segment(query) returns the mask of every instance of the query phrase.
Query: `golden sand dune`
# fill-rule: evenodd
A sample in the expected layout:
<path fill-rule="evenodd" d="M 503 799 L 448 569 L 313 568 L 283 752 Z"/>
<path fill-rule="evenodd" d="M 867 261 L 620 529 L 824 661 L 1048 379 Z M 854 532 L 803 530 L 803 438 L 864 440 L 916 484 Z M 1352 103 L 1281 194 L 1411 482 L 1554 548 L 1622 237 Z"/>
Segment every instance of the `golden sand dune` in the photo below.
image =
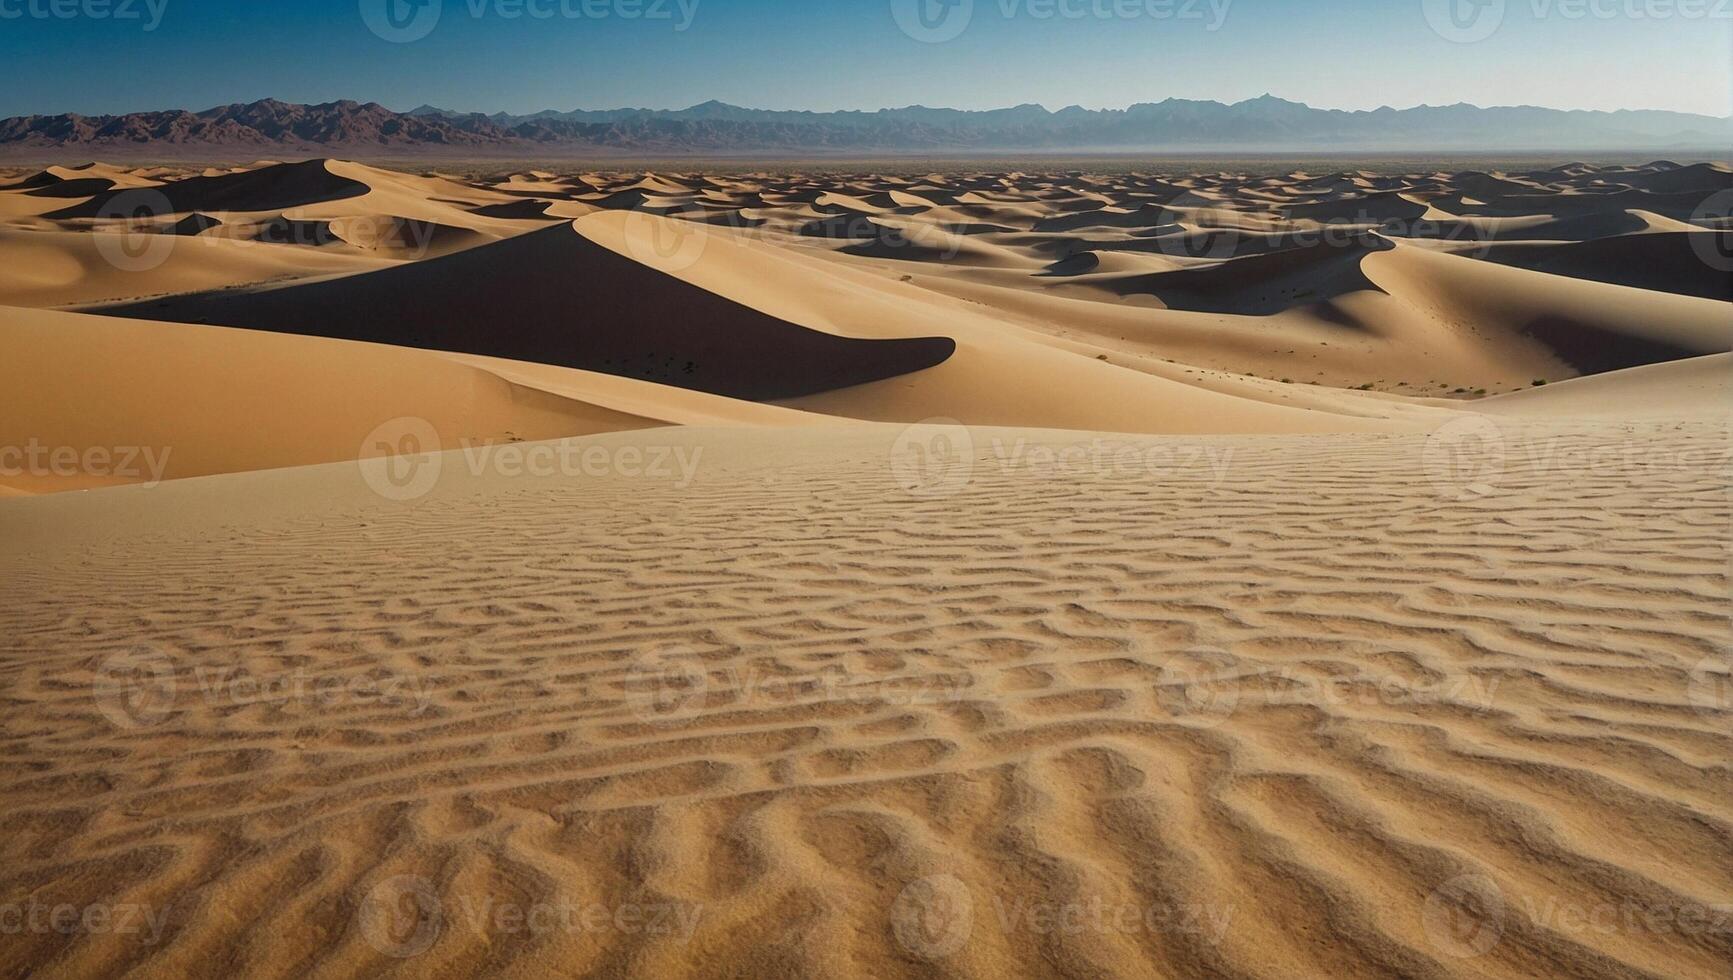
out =
<path fill-rule="evenodd" d="M 89 166 L 14 173 L 0 193 L 0 819 L 0 974 L 36 976 L 1167 977 L 1725 977 L 1733 951 L 1733 678 L 1728 549 L 1733 539 L 1733 365 L 1725 165 L 1419 174 L 590 174 L 404 175 L 338 160 L 199 170 Z"/>
<path fill-rule="evenodd" d="M 261 226 L 248 225 L 251 241 L 214 233 L 215 225 L 197 232 L 197 243 L 177 242 L 168 235 L 134 236 L 113 232 L 52 231 L 0 229 L 0 264 L 10 271 L 0 281 L 0 305 L 36 307 L 65 307 L 135 300 L 143 297 L 227 288 L 236 285 L 368 271 L 386 264 L 376 258 L 342 250 L 314 247 L 312 234 L 295 242 L 296 229 L 281 227 L 281 242 L 271 243 L 268 231 L 260 241 Z M 173 235 L 184 235 L 192 228 L 180 228 Z M 149 276 L 138 272 L 149 265 Z"/>
<path fill-rule="evenodd" d="M 569 222 L 490 246 L 390 269 L 373 276 L 348 277 L 269 290 L 229 291 L 161 300 L 103 312 L 329 336 L 554 363 L 754 400 L 785 398 L 916 371 L 944 361 L 955 345 L 943 336 L 867 342 L 807 329 L 657 272 L 591 241 Z"/>
<path fill-rule="evenodd" d="M 191 174 L 155 173 L 149 180 L 112 167 L 53 168 L 0 189 L 0 255 L 14 271 L 0 282 L 0 303 L 40 307 L 78 306 L 379 269 L 384 262 L 430 258 L 544 227 L 546 219 L 509 195 L 435 177 L 414 177 L 341 161 L 316 160 L 248 169 Z"/>
<path fill-rule="evenodd" d="M 196 171 L 83 166 L 24 175 L 0 195 L 0 248 L 12 272 L 0 285 L 0 302 L 370 341 L 582 369 L 655 383 L 622 414 L 637 418 L 804 424 L 800 412 L 900 423 L 938 417 L 979 424 L 1166 433 L 1412 431 L 1440 424 L 1438 396 L 1460 398 L 1725 350 L 1733 345 L 1720 252 L 1729 231 L 1712 207 L 1680 215 L 1680 196 L 1725 193 L 1733 177 L 1723 166 L 1570 167 L 1538 172 L 1323 176 L 934 174 L 914 179 L 875 176 L 512 173 L 497 181 L 401 174 L 340 160 Z M 319 462 L 354 440 L 347 434 L 284 454 L 268 445 L 197 473 L 247 468 L 259 460 Z M 731 399 L 780 400 L 786 409 L 716 403 L 698 412 L 669 386 Z M 249 404 L 220 390 L 198 383 L 199 406 Z M 268 360 L 245 340 L 225 338 L 223 348 L 249 363 Z M 108 214 L 143 193 L 161 198 L 141 216 Z M 71 349 L 19 370 L 54 370 Z M 586 434 L 584 426 L 538 436 Z"/>
<path fill-rule="evenodd" d="M 0 366 L 0 446 L 28 449 L 123 447 L 130 458 L 107 467 L 45 466 L 41 472 L 0 472 L 0 486 L 36 493 L 331 462 L 447 446 L 497 444 L 676 424 L 784 426 L 835 423 L 834 419 L 591 372 L 355 342 L 0 307 L 8 356 Z"/>

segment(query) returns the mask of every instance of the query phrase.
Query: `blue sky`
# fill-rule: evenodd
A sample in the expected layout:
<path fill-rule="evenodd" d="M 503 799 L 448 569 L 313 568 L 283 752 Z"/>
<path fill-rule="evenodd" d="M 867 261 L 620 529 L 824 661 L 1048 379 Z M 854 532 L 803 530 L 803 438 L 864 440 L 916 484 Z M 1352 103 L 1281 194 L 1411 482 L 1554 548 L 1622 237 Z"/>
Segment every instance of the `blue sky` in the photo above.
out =
<path fill-rule="evenodd" d="M 962 0 L 444 0 L 436 26 L 421 39 L 396 44 L 369 30 L 361 8 L 410 0 L 0 0 L 0 115 L 67 112 L 102 113 L 171 107 L 195 109 L 270 96 L 300 103 L 352 98 L 404 109 L 426 102 L 463 110 L 527 112 L 545 108 L 681 107 L 710 99 L 763 108 L 838 109 L 924 104 L 984 109 L 1026 102 L 1099 108 L 1177 97 L 1235 101 L 1269 92 L 1322 107 L 1353 108 L 1466 102 L 1603 109 L 1663 108 L 1723 115 L 1733 113 L 1733 20 L 1711 16 L 1726 0 L 1508 0 L 1497 30 L 1473 43 L 1454 43 L 1429 26 L 1427 3 L 1461 2 L 1464 17 L 1502 0 L 974 0 L 965 28 L 953 39 L 925 44 L 899 26 L 896 4 L 932 3 L 927 23 L 956 26 Z M 621 16 L 664 4 L 666 17 Z M 552 16 L 508 15 L 523 3 Z"/>

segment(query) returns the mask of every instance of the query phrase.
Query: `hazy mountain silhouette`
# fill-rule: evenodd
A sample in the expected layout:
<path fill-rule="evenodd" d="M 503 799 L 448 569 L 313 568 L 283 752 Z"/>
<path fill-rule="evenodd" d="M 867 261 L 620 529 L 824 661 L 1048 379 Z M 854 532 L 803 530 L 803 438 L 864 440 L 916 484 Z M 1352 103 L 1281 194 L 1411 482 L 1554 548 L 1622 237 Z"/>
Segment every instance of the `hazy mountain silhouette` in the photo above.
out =
<path fill-rule="evenodd" d="M 1363 111 L 1323 110 L 1268 95 L 1234 104 L 1174 99 L 1116 110 L 1048 109 L 1034 104 L 977 112 L 918 106 L 872 111 L 809 112 L 749 109 L 712 101 L 681 110 L 545 111 L 527 115 L 464 113 L 424 105 L 407 113 L 350 100 L 309 106 L 268 100 L 195 111 L 171 110 L 110 116 L 36 115 L 0 119 L 0 147 L 219 147 L 298 150 L 338 147 L 383 147 L 512 152 L 532 149 L 630 153 L 921 153 L 949 151 L 1373 150 L 1473 149 L 1478 151 L 1706 148 L 1733 142 L 1733 119 L 1657 110 L 1571 111 L 1527 106 L 1483 108 L 1466 104 Z"/>

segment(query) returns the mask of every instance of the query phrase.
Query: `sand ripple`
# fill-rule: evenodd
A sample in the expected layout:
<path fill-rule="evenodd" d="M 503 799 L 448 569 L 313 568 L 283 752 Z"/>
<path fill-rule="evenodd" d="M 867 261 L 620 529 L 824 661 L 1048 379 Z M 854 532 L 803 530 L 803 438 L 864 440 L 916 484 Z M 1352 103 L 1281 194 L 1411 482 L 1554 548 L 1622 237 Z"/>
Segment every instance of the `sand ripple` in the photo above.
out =
<path fill-rule="evenodd" d="M 1421 436 L 1216 439 L 1232 456 L 1224 480 L 1132 480 L 984 466 L 956 493 L 910 497 L 893 489 L 880 431 L 819 433 L 791 468 L 758 463 L 788 449 L 786 433 L 710 435 L 717 465 L 689 492 L 616 480 L 478 482 L 406 507 L 367 499 L 216 528 L 186 515 L 116 537 L 76 531 L 117 494 L 8 503 L 7 520 L 59 526 L 81 546 L 0 558 L 5 623 L 0 908 L 19 910 L 0 949 L 3 971 L 57 975 L 983 976 L 1722 976 L 1733 957 L 1733 708 L 1726 684 L 1729 505 L 1724 426 L 1666 423 L 1620 435 L 1650 450 L 1572 466 L 1607 435 L 1559 428 L 1514 444 L 1495 488 L 1454 494 L 1426 477 Z M 154 499 L 164 515 L 226 487 L 257 494 L 300 471 L 165 485 Z M 117 913 L 103 928 L 33 929 L 27 915 L 62 905 Z M 1660 450 L 1702 453 L 1720 466 L 1655 466 Z"/>

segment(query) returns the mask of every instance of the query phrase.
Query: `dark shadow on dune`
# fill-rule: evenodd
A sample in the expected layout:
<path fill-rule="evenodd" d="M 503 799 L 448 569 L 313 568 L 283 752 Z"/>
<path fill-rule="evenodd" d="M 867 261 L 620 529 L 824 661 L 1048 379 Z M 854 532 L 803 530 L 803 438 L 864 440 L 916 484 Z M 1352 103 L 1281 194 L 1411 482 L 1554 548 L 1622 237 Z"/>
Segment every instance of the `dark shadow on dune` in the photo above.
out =
<path fill-rule="evenodd" d="M 119 213 L 137 214 L 140 206 L 159 213 L 183 213 L 193 211 L 270 211 L 361 196 L 371 191 L 367 185 L 329 171 L 323 159 L 291 164 L 281 164 L 246 172 L 183 179 L 158 187 L 109 190 L 77 205 L 44 216 L 52 220 L 113 216 Z M 159 205 L 164 199 L 168 205 L 165 211 Z"/>
<path fill-rule="evenodd" d="M 1039 277 L 1068 277 L 1084 275 L 1095 272 L 1100 267 L 1100 256 L 1091 250 L 1073 254 L 1049 264 L 1044 270 L 1036 274 Z"/>
<path fill-rule="evenodd" d="M 1382 290 L 1361 272 L 1360 263 L 1367 254 L 1394 247 L 1376 236 L 1356 236 L 1349 245 L 1315 244 L 1232 259 L 1211 267 L 1130 276 L 1104 284 L 1120 295 L 1153 295 L 1170 309 L 1193 312 L 1259 316 L 1272 315 L 1293 307 L 1320 303 L 1350 292 Z"/>
<path fill-rule="evenodd" d="M 101 309 L 109 315 L 222 325 L 485 355 L 585 369 L 755 401 L 792 398 L 897 376 L 941 364 L 956 351 L 949 338 L 866 340 L 839 337 L 778 319 L 640 264 L 584 238 L 569 223 L 467 251 L 363 275 L 270 290 L 208 292 Z"/>
<path fill-rule="evenodd" d="M 1389 222 L 1406 223 L 1416 221 L 1428 211 L 1427 206 L 1407 199 L 1396 193 L 1385 193 L 1312 203 L 1300 203 L 1287 206 L 1284 212 L 1289 219 L 1320 222 L 1377 225 Z"/>
<path fill-rule="evenodd" d="M 1520 331 L 1552 349 L 1557 356 L 1582 374 L 1595 374 L 1635 367 L 1702 356 L 1703 350 L 1682 347 L 1659 340 L 1606 330 L 1572 319 L 1543 315 L 1519 327 Z"/>
<path fill-rule="evenodd" d="M 470 207 L 464 205 L 471 214 L 487 218 L 521 220 L 568 220 L 549 215 L 545 212 L 552 205 L 546 200 L 525 200 L 516 202 Z"/>
<path fill-rule="evenodd" d="M 1042 233 L 1068 232 L 1091 228 L 1109 228 L 1142 229 L 1173 221 L 1174 215 L 1162 208 L 1151 203 L 1121 213 L 1102 210 L 1072 211 L 1061 215 L 1041 219 L 1033 224 L 1032 231 Z"/>
<path fill-rule="evenodd" d="M 169 230 L 170 234 L 182 236 L 197 236 L 211 229 L 222 226 L 223 222 L 216 217 L 198 212 L 192 212 L 173 225 Z"/>
<path fill-rule="evenodd" d="M 1733 273 L 1713 267 L 1699 257 L 1698 248 L 1719 248 L 1719 254 L 1733 255 L 1733 232 L 1704 231 L 1654 233 L 1562 243 L 1513 243 L 1486 248 L 1483 257 L 1488 261 L 1550 274 L 1716 300 L 1733 301 Z"/>
<path fill-rule="evenodd" d="M 105 194 L 116 187 L 116 182 L 111 179 L 99 177 L 68 179 L 59 179 L 45 174 L 53 182 L 22 186 L 29 186 L 33 188 L 25 192 L 25 196 L 52 199 L 62 198 L 73 199 Z"/>
<path fill-rule="evenodd" d="M 1628 210 L 1642 210 L 1679 220 L 1687 220 L 1703 204 L 1705 195 L 1696 191 L 1653 193 L 1642 189 L 1619 188 L 1601 192 L 1555 193 L 1487 197 L 1483 204 L 1471 206 L 1468 210 L 1477 215 L 1504 216 L 1546 215 L 1562 218 L 1572 218 Z"/>

